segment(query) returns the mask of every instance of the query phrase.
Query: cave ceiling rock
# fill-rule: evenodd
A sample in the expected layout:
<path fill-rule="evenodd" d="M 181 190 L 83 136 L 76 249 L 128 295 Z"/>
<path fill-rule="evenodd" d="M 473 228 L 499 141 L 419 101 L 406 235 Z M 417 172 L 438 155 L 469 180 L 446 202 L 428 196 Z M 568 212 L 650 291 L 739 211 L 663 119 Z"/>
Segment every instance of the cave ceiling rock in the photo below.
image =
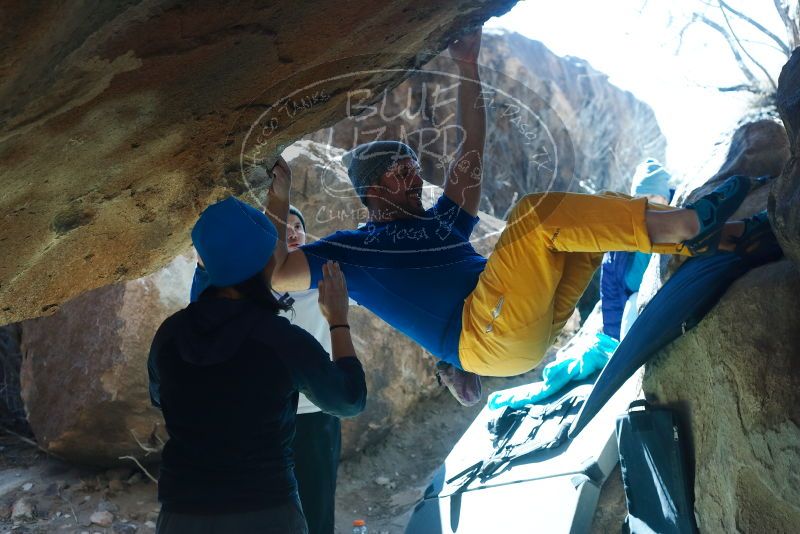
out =
<path fill-rule="evenodd" d="M 153 0 L 140 2 L 34 3 L 5 2 L 2 11 L 9 24 L 0 24 L 0 102 L 0 218 L 0 325 L 51 313 L 65 301 L 87 290 L 153 273 L 189 247 L 189 228 L 206 205 L 230 192 L 246 196 L 252 186 L 239 164 L 253 157 L 262 162 L 273 160 L 278 149 L 313 131 L 333 124 L 345 116 L 347 93 L 355 88 L 371 88 L 376 96 L 403 81 L 406 69 L 443 50 L 456 35 L 510 9 L 514 0 L 349 2 L 345 10 L 341 2 L 174 2 Z M 270 106 L 290 93 L 286 109 L 270 111 L 285 117 L 274 130 L 267 130 Z"/>

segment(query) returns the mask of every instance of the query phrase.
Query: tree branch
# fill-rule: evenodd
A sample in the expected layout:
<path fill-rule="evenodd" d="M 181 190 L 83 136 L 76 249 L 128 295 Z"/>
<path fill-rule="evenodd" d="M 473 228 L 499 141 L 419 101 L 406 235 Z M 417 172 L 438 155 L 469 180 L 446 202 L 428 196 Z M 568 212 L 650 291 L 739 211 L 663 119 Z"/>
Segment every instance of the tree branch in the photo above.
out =
<path fill-rule="evenodd" d="M 749 92 L 757 94 L 761 93 L 761 90 L 751 85 L 747 84 L 740 84 L 734 86 L 716 87 L 717 91 L 722 92 L 738 92 L 742 91 L 745 92 Z"/>
<path fill-rule="evenodd" d="M 730 34 L 735 41 L 737 45 L 742 51 L 762 72 L 771 85 L 774 91 L 777 91 L 777 83 L 772 77 L 767 69 L 750 54 L 740 41 L 730 22 L 728 15 L 722 5 L 722 0 L 718 0 L 719 4 L 719 8 L 724 18 Z"/>
<path fill-rule="evenodd" d="M 681 28 L 681 29 L 678 35 L 678 42 L 675 51 L 676 56 L 680 51 L 683 45 L 684 36 L 686 32 L 694 21 L 692 21 Z"/>
<path fill-rule="evenodd" d="M 730 49 L 733 54 L 738 66 L 751 85 L 755 86 L 759 85 L 758 79 L 752 72 L 746 64 L 740 53 L 736 44 L 732 37 L 722 26 L 700 13 L 695 13 L 694 19 L 702 22 L 722 35 L 728 44 Z"/>
<path fill-rule="evenodd" d="M 71 501 L 62 494 L 62 490 L 58 488 L 58 495 L 62 500 L 68 504 L 72 513 L 72 517 L 75 522 L 76 526 L 79 526 L 78 516 L 74 507 Z"/>
<path fill-rule="evenodd" d="M 761 24 L 750 17 L 732 7 L 723 0 L 719 0 L 719 6 L 724 10 L 726 10 L 753 26 L 775 42 L 787 57 L 787 58 L 791 55 L 792 49 L 780 38 Z"/>
<path fill-rule="evenodd" d="M 782 0 L 774 0 L 775 7 L 786 29 L 788 35 L 791 40 L 790 45 L 792 49 L 800 45 L 800 30 L 797 24 L 797 20 L 800 15 L 800 5 L 796 6 L 794 17 L 789 13 L 789 3 Z"/>
<path fill-rule="evenodd" d="M 139 460 L 132 456 L 122 456 L 118 459 L 123 460 L 128 459 L 133 461 L 146 476 L 153 482 L 157 485 L 158 484 L 158 480 L 150 474 L 148 470 L 139 462 Z"/>
<path fill-rule="evenodd" d="M 148 454 L 161 452 L 156 448 L 147 446 L 140 441 L 136 435 L 133 429 L 129 429 L 129 431 L 132 436 L 141 449 L 145 451 L 147 456 Z"/>

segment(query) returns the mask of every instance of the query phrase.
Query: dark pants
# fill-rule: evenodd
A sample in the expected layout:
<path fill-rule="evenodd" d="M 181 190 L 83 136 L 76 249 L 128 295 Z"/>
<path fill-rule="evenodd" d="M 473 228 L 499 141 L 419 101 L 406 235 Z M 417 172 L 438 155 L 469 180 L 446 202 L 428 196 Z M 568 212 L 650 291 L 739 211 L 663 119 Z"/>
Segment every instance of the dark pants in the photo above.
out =
<path fill-rule="evenodd" d="M 320 412 L 314 413 L 298 415 L 296 419 L 296 432 L 294 444 L 295 462 L 295 475 L 298 482 L 300 498 L 310 534 L 333 534 L 334 528 L 335 494 L 337 474 L 341 447 L 341 433 L 339 418 Z"/>
<path fill-rule="evenodd" d="M 260 511 L 219 515 L 198 515 L 174 513 L 163 511 L 159 514 L 156 530 L 156 534 L 308 534 L 306 523 L 298 499 L 294 502 Z"/>

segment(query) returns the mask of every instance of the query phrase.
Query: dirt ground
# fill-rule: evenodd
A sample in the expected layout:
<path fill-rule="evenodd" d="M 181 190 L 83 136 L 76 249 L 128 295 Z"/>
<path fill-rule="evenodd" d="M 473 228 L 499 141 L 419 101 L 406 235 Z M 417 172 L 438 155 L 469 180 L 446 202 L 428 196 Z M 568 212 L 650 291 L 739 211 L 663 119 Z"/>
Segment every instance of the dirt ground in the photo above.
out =
<path fill-rule="evenodd" d="M 0 416 L 0 534 L 23 533 L 129 534 L 154 532 L 160 506 L 157 501 L 156 486 L 147 473 L 132 463 L 130 467 L 100 470 L 73 465 L 41 452 L 23 429 L 11 427 Z M 411 511 L 429 483 L 435 471 L 483 407 L 484 403 L 468 408 L 461 407 L 442 387 L 441 393 L 418 404 L 402 423 L 391 430 L 383 441 L 341 462 L 338 477 L 336 511 L 336 534 L 351 534 L 353 519 L 364 519 L 371 534 L 402 534 Z M 542 366 L 553 359 L 555 351 L 569 336 L 565 333 L 539 366 L 529 373 L 511 378 L 483 378 L 484 400 L 493 392 L 540 379 Z M 573 318 L 565 332 L 574 332 L 577 328 L 577 318 Z M 151 467 L 152 476 L 157 476 L 157 468 Z"/>
<path fill-rule="evenodd" d="M 115 533 L 154 532 L 159 508 L 156 498 L 156 486 L 136 467 L 99 471 L 75 466 L 44 454 L 22 436 L 0 430 L 0 533 Z M 445 392 L 438 396 L 422 402 L 404 422 L 393 429 L 383 442 L 341 463 L 337 496 L 337 533 L 350 534 L 353 519 L 365 519 L 370 533 L 402 533 L 409 514 L 430 480 L 433 473 L 482 407 L 463 408 Z M 485 393 L 538 379 L 538 372 L 510 379 L 488 379 L 484 381 Z"/>
<path fill-rule="evenodd" d="M 471 408 L 463 408 L 448 393 L 421 402 L 409 416 L 393 430 L 382 443 L 341 464 L 337 492 L 337 512 L 336 521 L 337 533 L 348 534 L 352 531 L 352 519 L 364 519 L 371 534 L 403 534 L 410 513 L 446 456 L 483 407 L 483 402 Z M 483 380 L 484 399 L 489 391 L 495 391 L 538 380 L 541 372 L 534 372 L 508 379 L 495 378 Z"/>

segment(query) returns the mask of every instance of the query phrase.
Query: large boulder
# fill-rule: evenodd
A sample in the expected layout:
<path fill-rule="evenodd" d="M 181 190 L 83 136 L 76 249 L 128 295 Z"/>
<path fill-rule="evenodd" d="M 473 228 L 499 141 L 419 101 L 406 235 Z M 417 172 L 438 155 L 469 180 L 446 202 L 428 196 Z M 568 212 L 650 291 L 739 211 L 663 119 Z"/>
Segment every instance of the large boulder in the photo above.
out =
<path fill-rule="evenodd" d="M 770 218 L 780 243 L 787 256 L 800 268 L 800 209 L 800 166 L 797 159 L 800 148 L 800 49 L 796 49 L 782 71 L 780 77 L 777 98 L 780 114 L 786 128 L 791 149 L 792 157 L 777 180 L 770 197 Z"/>
<path fill-rule="evenodd" d="M 399 83 L 424 56 L 441 52 L 460 31 L 481 26 L 489 17 L 507 12 L 515 0 L 412 2 L 405 0 L 377 4 L 372 0 L 262 3 L 210 0 L 188 3 L 158 0 L 126 2 L 5 3 L 0 34 L 3 57 L 0 75 L 0 165 L 3 169 L 0 201 L 3 223 L 0 227 L 0 325 L 54 312 L 61 303 L 87 290 L 125 280 L 136 279 L 161 268 L 188 246 L 188 229 L 203 208 L 226 192 L 248 189 L 242 162 L 270 163 L 280 147 L 346 116 L 346 94 L 355 87 L 379 91 Z"/>
<path fill-rule="evenodd" d="M 769 200 L 781 186 L 782 177 L 781 173 L 791 156 L 789 144 L 785 128 L 779 122 L 769 119 L 763 119 L 743 124 L 734 131 L 726 156 L 718 172 L 701 185 L 682 197 L 679 205 L 685 205 L 694 201 L 716 189 L 728 178 L 735 175 L 766 178 L 764 182 L 754 182 L 751 191 L 729 220 L 740 220 L 767 209 Z M 641 309 L 648 303 L 663 282 L 688 259 L 684 256 L 663 257 L 653 257 L 639 293 L 638 304 Z M 775 229 L 775 219 L 770 216 Z M 656 284 L 656 271 L 658 280 Z"/>
<path fill-rule="evenodd" d="M 24 426 L 26 419 L 23 404 L 20 397 L 19 376 L 22 357 L 19 346 L 20 339 L 20 329 L 18 324 L 13 324 L 0 327 L 0 385 L 0 425 L 11 427 Z"/>
<path fill-rule="evenodd" d="M 669 405 L 680 413 L 687 427 L 694 478 L 695 516 L 702 532 L 799 532 L 800 528 L 800 487 L 797 473 L 800 462 L 800 342 L 800 307 L 795 296 L 800 289 L 800 274 L 790 260 L 786 259 L 753 269 L 734 283 L 699 325 L 660 351 L 646 367 L 643 389 L 649 400 Z M 691 201 L 734 174 L 781 176 L 752 191 L 733 218 L 739 218 L 765 209 L 769 198 L 771 222 L 789 258 L 797 251 L 797 229 L 791 226 L 794 215 L 783 211 L 787 202 L 796 210 L 795 189 L 786 198 L 787 170 L 794 173 L 794 157 L 788 165 L 789 145 L 784 128 L 772 120 L 763 120 L 744 125 L 734 135 L 725 163 L 716 175 L 687 198 Z M 639 296 L 652 294 L 661 281 L 654 268 L 646 278 Z M 783 118 L 794 144 L 795 125 Z M 667 274 L 678 265 L 673 261 L 670 269 L 661 270 Z"/>
<path fill-rule="evenodd" d="M 54 315 L 22 322 L 22 348 L 23 359 L 20 377 L 22 397 L 30 426 L 40 446 L 58 456 L 77 462 L 104 466 L 119 463 L 122 456 L 132 456 L 145 460 L 156 460 L 165 435 L 160 411 L 150 406 L 146 365 L 150 344 L 158 326 L 168 316 L 186 305 L 195 262 L 193 253 L 177 257 L 164 269 L 146 278 L 108 286 L 85 293 L 67 302 Z"/>
<path fill-rule="evenodd" d="M 800 273 L 785 259 L 753 270 L 734 283 L 717 305 L 697 327 L 665 348 L 647 367 L 643 387 L 648 398 L 678 409 L 687 425 L 689 441 L 693 446 L 695 512 L 701 532 L 800 532 L 800 448 L 800 308 L 796 296 L 800 291 Z"/>
<path fill-rule="evenodd" d="M 161 413 L 150 406 L 147 385 L 146 362 L 151 340 L 162 320 L 187 305 L 194 264 L 194 253 L 176 258 L 168 267 L 147 277 L 94 290 L 65 303 L 54 315 L 22 322 L 22 394 L 31 428 L 41 446 L 54 454 L 77 462 L 101 465 L 115 465 L 121 456 L 134 456 L 143 461 L 156 461 L 164 435 Z M 355 308 L 350 313 L 355 346 L 366 370 L 369 395 L 367 409 L 358 417 L 343 423 L 343 452 L 346 456 L 380 440 L 393 425 L 402 420 L 419 399 L 441 392 L 434 377 L 433 359 L 423 349 L 364 309 Z M 355 228 L 366 216 L 353 192 L 341 161 L 342 152 L 306 140 L 287 148 L 286 157 L 294 172 L 293 202 L 304 211 L 310 236 L 319 237 L 340 228 Z M 475 246 L 488 254 L 505 224 L 484 213 L 475 233 Z"/>
<path fill-rule="evenodd" d="M 481 209 L 502 219 L 517 198 L 529 192 L 549 190 L 595 192 L 606 189 L 627 192 L 635 166 L 645 157 L 664 158 L 666 143 L 650 107 L 608 82 L 607 76 L 595 70 L 586 62 L 577 58 L 557 56 L 541 43 L 515 33 L 485 31 L 480 55 L 482 94 L 476 105 L 487 112 L 487 136 Z M 461 80 L 446 53 L 435 58 L 394 90 L 385 92 L 374 106 L 361 103 L 361 93 L 353 92 L 349 116 L 334 126 L 311 135 L 315 140 L 345 149 L 376 139 L 404 139 L 419 153 L 425 178 L 441 185 L 459 142 L 455 96 L 458 84 L 470 82 Z"/>

